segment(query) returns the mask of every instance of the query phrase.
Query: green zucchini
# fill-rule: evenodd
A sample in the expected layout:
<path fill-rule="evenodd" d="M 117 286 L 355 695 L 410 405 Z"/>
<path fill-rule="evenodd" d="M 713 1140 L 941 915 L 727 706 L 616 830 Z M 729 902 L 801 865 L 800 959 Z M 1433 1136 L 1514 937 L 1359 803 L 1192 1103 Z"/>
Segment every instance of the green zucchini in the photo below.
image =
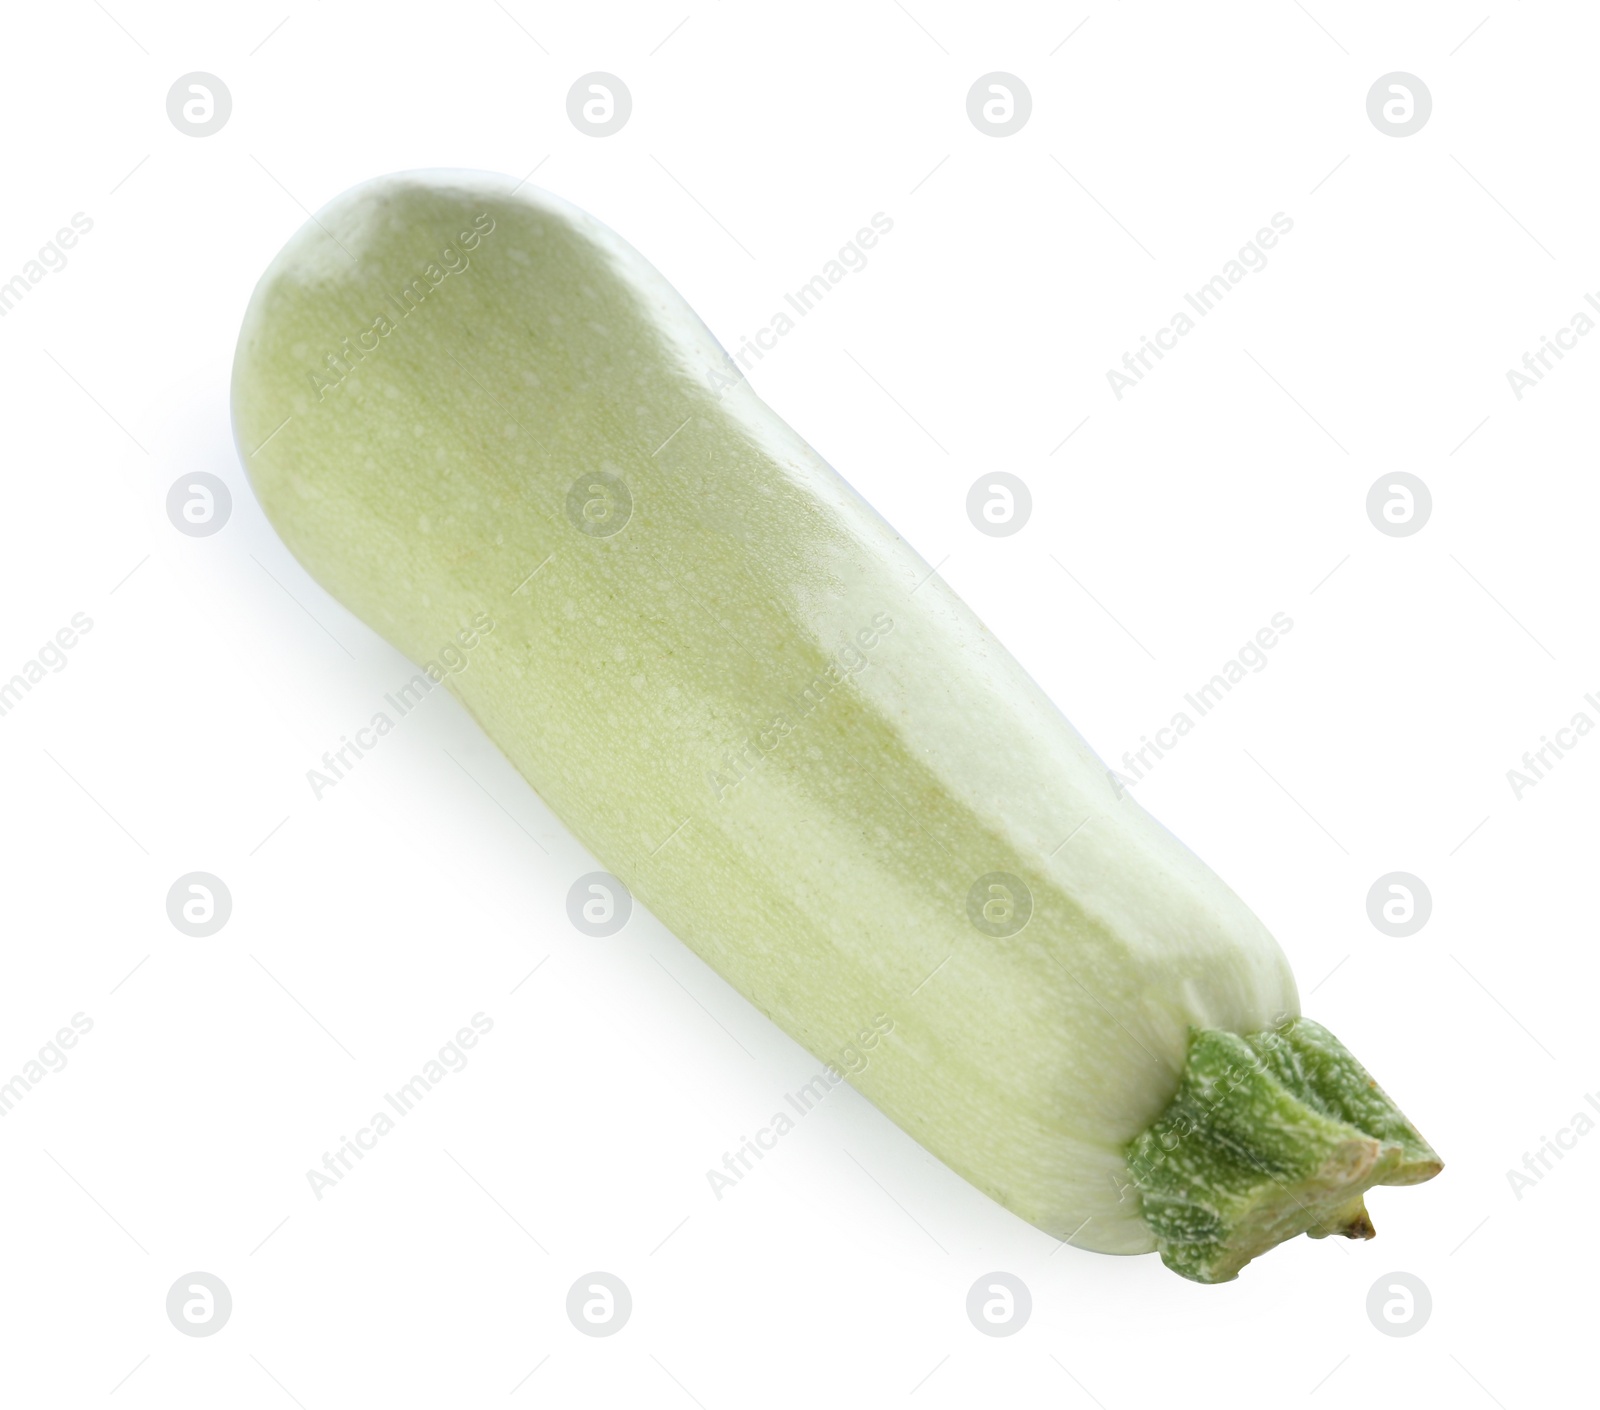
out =
<path fill-rule="evenodd" d="M 258 283 L 243 323 L 231 384 L 236 438 L 260 503 L 292 552 L 329 592 L 416 662 L 472 631 L 472 665 L 446 683 L 558 816 L 667 926 L 756 1006 L 968 1181 L 1051 1236 L 1106 1253 L 1153 1251 L 1187 1278 L 1220 1282 L 1265 1248 L 1297 1233 L 1371 1236 L 1362 1191 L 1430 1178 L 1440 1160 L 1335 1037 L 1302 1017 L 1286 956 L 1241 899 L 1131 798 L 1026 673 L 918 555 L 756 395 L 676 291 L 620 237 L 558 198 L 484 173 L 429 172 L 386 177 L 345 193 L 295 234 Z"/>

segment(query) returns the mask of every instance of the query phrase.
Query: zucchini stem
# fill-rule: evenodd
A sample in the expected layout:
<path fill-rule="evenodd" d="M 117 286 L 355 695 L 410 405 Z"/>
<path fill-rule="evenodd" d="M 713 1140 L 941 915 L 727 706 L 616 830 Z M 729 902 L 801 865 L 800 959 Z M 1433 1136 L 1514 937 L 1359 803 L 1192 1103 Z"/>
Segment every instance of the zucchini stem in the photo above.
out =
<path fill-rule="evenodd" d="M 1130 1177 L 1165 1264 L 1186 1278 L 1205 1283 L 1228 1281 L 1251 1259 L 1296 1234 L 1371 1239 L 1375 1231 L 1361 1196 L 1374 1184 L 1416 1184 L 1438 1174 L 1443 1162 L 1335 1035 L 1309 1019 L 1295 1018 L 1246 1036 L 1215 1029 L 1191 1029 L 1184 1070 L 1177 1091 L 1156 1121 L 1126 1147 Z"/>

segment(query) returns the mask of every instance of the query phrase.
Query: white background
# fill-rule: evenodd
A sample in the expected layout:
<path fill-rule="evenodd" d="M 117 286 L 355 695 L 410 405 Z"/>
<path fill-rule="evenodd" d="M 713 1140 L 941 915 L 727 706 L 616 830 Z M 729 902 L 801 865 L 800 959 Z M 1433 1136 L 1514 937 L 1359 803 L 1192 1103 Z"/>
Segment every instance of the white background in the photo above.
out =
<path fill-rule="evenodd" d="M 1580 5 L 1271 3 L 1073 8 L 887 1 L 778 5 L 198 5 L 75 0 L 8 11 L 3 281 L 81 211 L 94 229 L 0 321 L 5 420 L 0 677 L 18 670 L 78 611 L 95 625 L 0 724 L 6 908 L 0 1075 L 10 1076 L 78 1012 L 94 1029 L 0 1121 L 5 1399 L 32 1406 L 467 1405 L 1099 1404 L 1536 1405 L 1590 1398 L 1597 1132 L 1518 1199 L 1506 1175 L 1600 1090 L 1592 881 L 1600 739 L 1591 735 L 1518 801 L 1505 772 L 1600 690 L 1594 635 L 1594 337 L 1518 401 L 1504 375 L 1600 289 L 1593 71 L 1600 22 Z M 610 941 L 575 933 L 565 895 L 595 864 L 443 691 L 318 803 L 304 773 L 412 672 L 306 577 L 262 519 L 231 443 L 226 390 L 236 331 L 255 278 L 310 210 L 374 173 L 435 165 L 524 173 L 609 222 L 656 263 L 731 348 L 881 210 L 894 231 L 754 372 L 757 390 L 926 554 L 1111 761 L 1166 719 L 1277 611 L 1295 622 L 1272 656 L 1138 786 L 1138 797 L 1232 883 L 1282 939 L 1307 1008 L 1370 1065 L 1448 1162 L 1433 1184 L 1372 1194 L 1373 1243 L 1292 1241 L 1219 1288 L 1056 1244 L 971 1190 L 847 1088 L 835 1093 L 720 1203 L 705 1175 L 817 1067 L 643 912 Z M 495 1024 L 459 1071 L 320 1202 L 305 1175 L 476 1012 Z M 1294 231 L 1139 387 L 1116 400 L 1105 375 L 1280 210 Z M 964 513 L 973 480 L 1003 468 L 1032 488 L 1033 520 L 1012 539 L 982 537 Z M 582 1337 L 564 1313 L 568 1287 L 597 1268 L 629 1285 L 633 1317 L 615 1337 Z M 168 486 L 203 469 L 232 487 L 233 516 L 214 537 L 186 538 L 165 517 Z M 164 1313 L 168 1287 L 194 1269 L 227 1283 L 233 1317 L 211 1338 L 181 1337 Z M 224 878 L 234 913 L 211 939 L 184 936 L 166 918 L 168 887 L 195 869 Z M 592 69 L 621 76 L 635 107 L 619 134 L 596 140 L 568 122 L 566 91 Z M 1028 1284 L 1033 1316 L 1013 1337 L 982 1337 L 965 1316 L 967 1289 L 996 1269 Z M 1435 507 L 1421 533 L 1389 538 L 1366 518 L 1368 486 L 1400 469 L 1426 481 Z M 1367 889 L 1394 869 L 1425 880 L 1434 912 L 1416 936 L 1388 938 L 1367 920 Z M 987 137 L 966 116 L 967 89 L 993 69 L 1025 81 L 1034 112 L 1016 136 Z M 1415 136 L 1386 136 L 1366 116 L 1368 88 L 1395 69 L 1421 77 L 1435 107 Z M 1393 1270 L 1422 1279 L 1434 1311 L 1415 1336 L 1382 1336 L 1366 1315 L 1368 1289 Z M 168 121 L 167 90 L 194 69 L 226 82 L 233 115 L 203 140 Z"/>

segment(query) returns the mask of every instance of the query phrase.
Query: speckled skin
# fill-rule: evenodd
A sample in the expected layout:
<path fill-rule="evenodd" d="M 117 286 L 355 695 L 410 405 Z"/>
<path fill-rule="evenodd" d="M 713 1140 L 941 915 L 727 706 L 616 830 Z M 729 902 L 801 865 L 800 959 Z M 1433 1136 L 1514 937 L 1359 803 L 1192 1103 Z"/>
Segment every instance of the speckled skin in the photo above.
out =
<path fill-rule="evenodd" d="M 1443 1163 L 1395 1104 L 1331 1033 L 1306 1018 L 1298 1018 L 1247 1037 L 1218 1030 L 1194 1030 L 1180 1089 L 1154 1124 L 1130 1145 L 1129 1165 L 1145 1219 L 1156 1236 L 1165 1265 L 1196 1282 L 1229 1282 L 1253 1257 L 1298 1233 L 1366 1239 L 1375 1233 L 1362 1196 L 1371 1186 L 1418 1184 L 1439 1174 Z"/>
<path fill-rule="evenodd" d="M 318 582 L 412 659 L 422 661 L 481 612 L 496 622 L 449 685 L 556 814 L 678 936 L 815 1056 L 841 1066 L 864 1030 L 891 1025 L 850 1080 L 891 1118 L 969 1181 L 1041 1229 L 1090 1249 L 1131 1254 L 1156 1247 L 1129 1189 L 1124 1150 L 1177 1091 L 1191 1025 L 1253 1033 L 1299 1011 L 1284 955 L 1240 898 L 1125 794 L 1045 694 L 913 549 L 743 383 L 719 390 L 730 364 L 705 327 L 646 260 L 592 218 L 549 195 L 486 173 L 428 172 L 386 177 L 347 192 L 295 235 L 259 282 L 243 324 L 232 381 L 235 434 L 260 502 L 287 544 Z M 1020 934 L 996 939 L 968 920 L 968 892 L 991 871 L 1023 878 L 1034 910 Z M 598 473 L 625 483 L 632 514 L 610 535 L 622 513 Z"/>

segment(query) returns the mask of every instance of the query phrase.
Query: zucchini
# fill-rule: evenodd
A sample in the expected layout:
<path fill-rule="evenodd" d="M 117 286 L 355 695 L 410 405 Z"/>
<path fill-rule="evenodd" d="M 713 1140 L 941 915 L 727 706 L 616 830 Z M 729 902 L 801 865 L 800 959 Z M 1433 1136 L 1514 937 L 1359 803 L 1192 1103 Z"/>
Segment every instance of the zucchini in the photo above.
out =
<path fill-rule="evenodd" d="M 416 662 L 487 616 L 495 625 L 446 683 L 558 816 L 667 926 L 756 1006 L 968 1181 L 1051 1236 L 1106 1253 L 1159 1252 L 1184 1277 L 1222 1282 L 1258 1253 L 1293 1234 L 1371 1236 L 1362 1191 L 1437 1174 L 1439 1158 L 1332 1034 L 1303 1018 L 1286 956 L 1241 899 L 1131 798 L 1013 658 L 893 529 L 758 398 L 674 288 L 619 236 L 558 198 L 484 173 L 426 172 L 385 177 L 346 192 L 295 234 L 258 283 L 242 326 L 231 385 L 236 439 L 260 504 L 292 552 L 329 592 Z"/>

